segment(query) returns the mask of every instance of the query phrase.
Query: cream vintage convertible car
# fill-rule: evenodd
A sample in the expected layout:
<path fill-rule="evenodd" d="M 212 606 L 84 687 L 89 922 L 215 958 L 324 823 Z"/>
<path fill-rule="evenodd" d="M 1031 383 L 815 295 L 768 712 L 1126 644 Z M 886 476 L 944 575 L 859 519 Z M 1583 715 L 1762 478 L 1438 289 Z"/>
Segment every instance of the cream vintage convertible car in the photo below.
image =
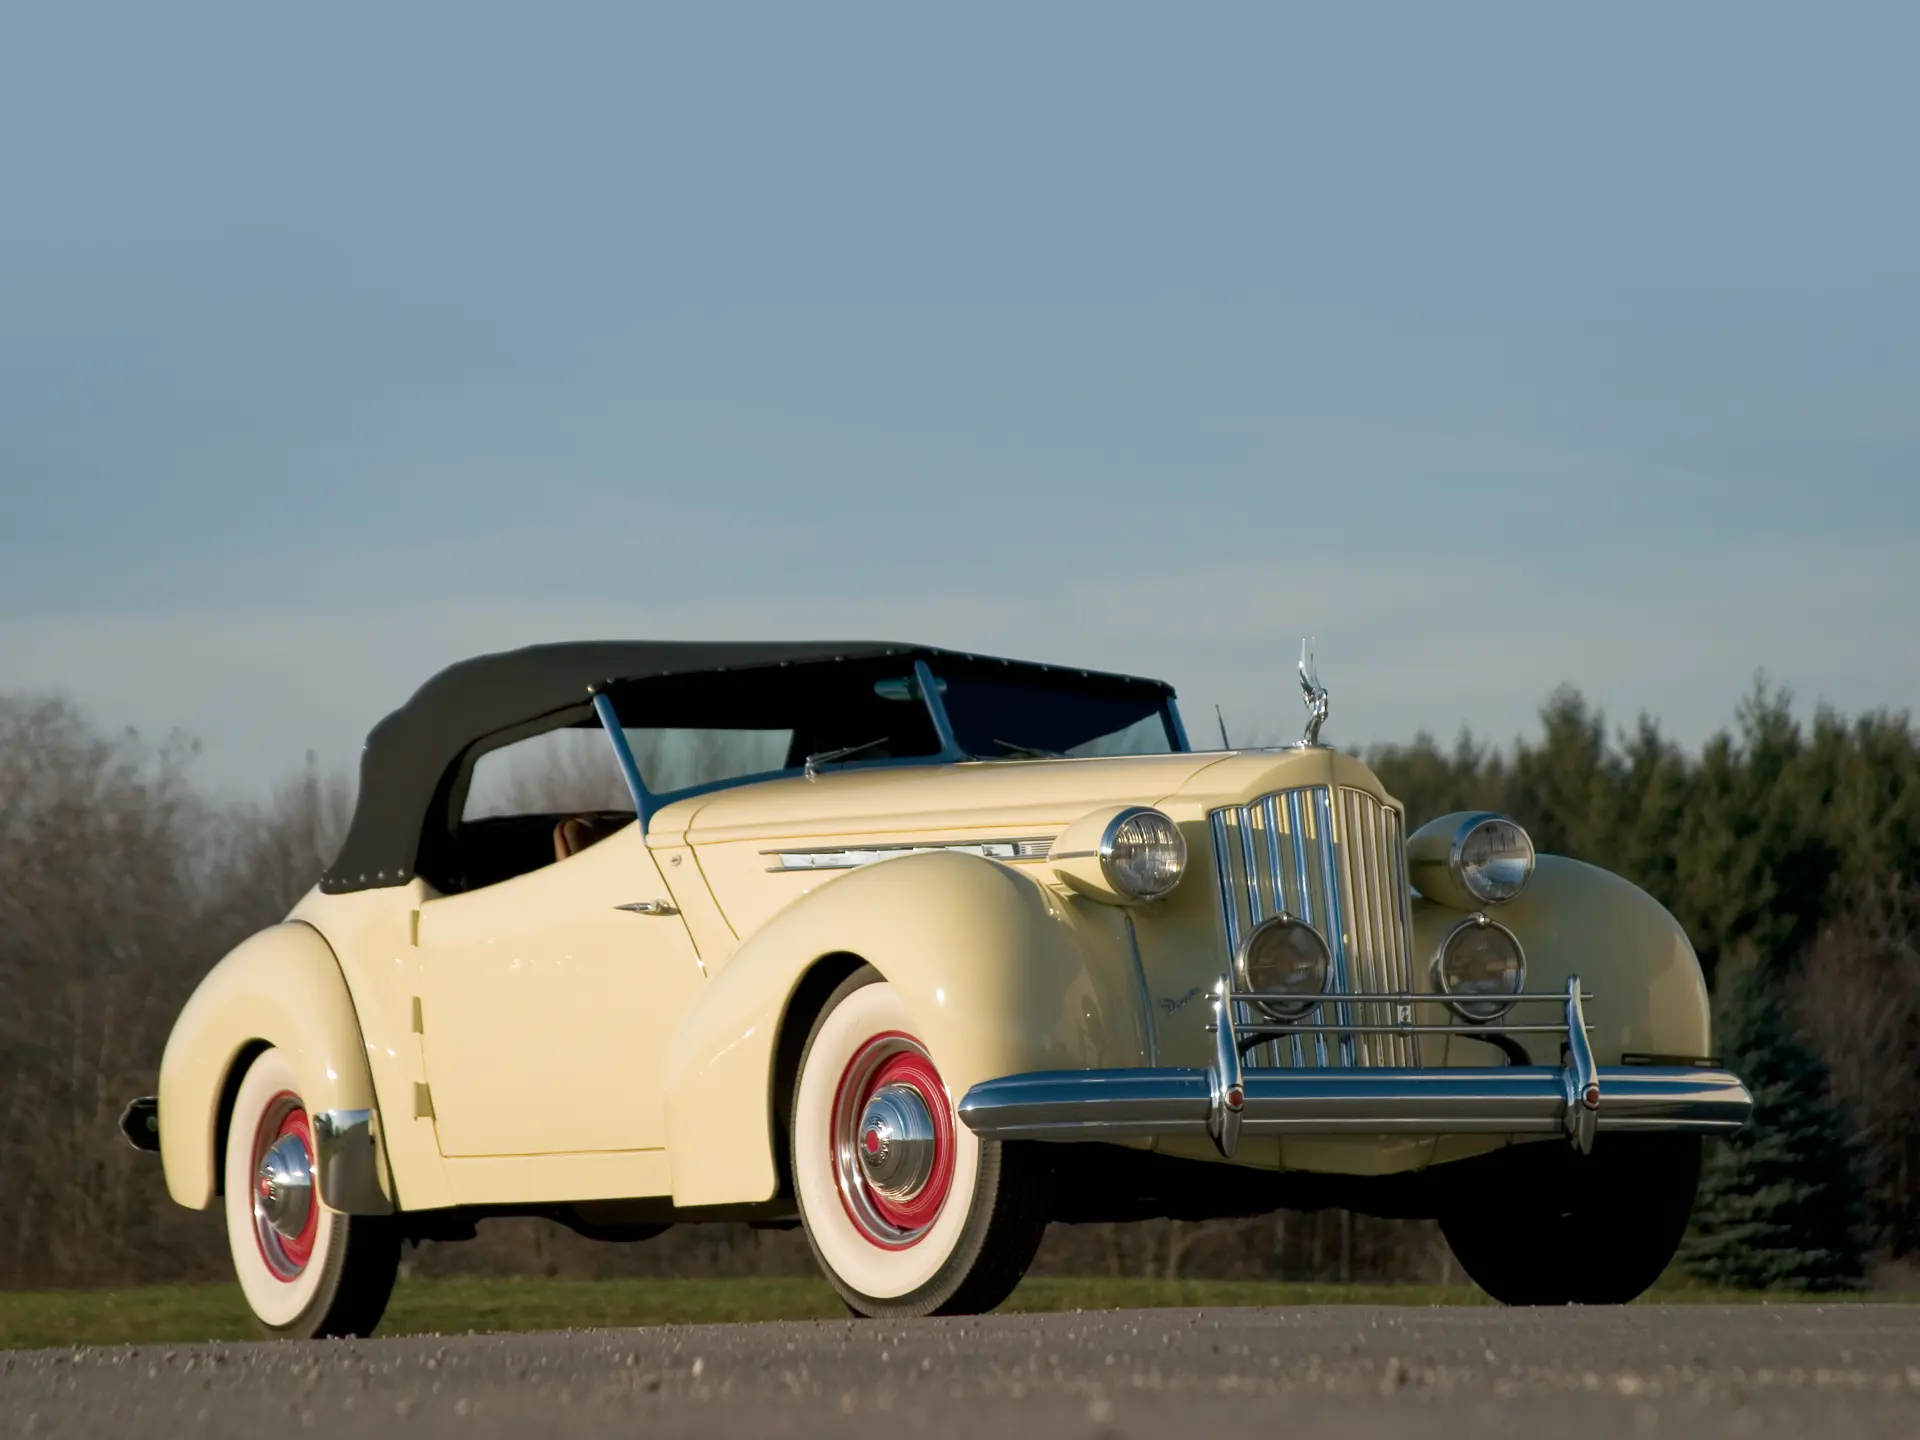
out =
<path fill-rule="evenodd" d="M 122 1124 L 136 1144 L 159 1150 L 171 1195 L 185 1207 L 223 1206 L 235 1269 L 253 1313 L 278 1335 L 366 1334 L 379 1322 L 406 1238 L 461 1238 L 490 1215 L 547 1215 L 603 1239 L 641 1239 L 676 1221 L 800 1222 L 824 1270 L 855 1312 L 898 1316 L 986 1310 L 1018 1283 L 1048 1223 L 1257 1214 L 1288 1205 L 1436 1217 L 1468 1274 L 1509 1303 L 1624 1302 L 1669 1262 L 1692 1208 L 1702 1138 L 1743 1124 L 1750 1096 L 1711 1060 L 1707 994 L 1688 937 L 1658 903 L 1619 877 L 1534 850 L 1521 827 L 1494 814 L 1450 814 L 1404 836 L 1402 810 L 1363 763 L 1318 743 L 1327 697 L 1303 666 L 1309 733 L 1288 749 L 1194 751 L 1162 682 L 897 644 L 604 642 L 541 646 L 464 661 L 433 678 L 368 737 L 354 819 L 336 862 L 290 915 L 215 965 L 182 1012 L 163 1055 L 158 1097 L 133 1101 Z"/>

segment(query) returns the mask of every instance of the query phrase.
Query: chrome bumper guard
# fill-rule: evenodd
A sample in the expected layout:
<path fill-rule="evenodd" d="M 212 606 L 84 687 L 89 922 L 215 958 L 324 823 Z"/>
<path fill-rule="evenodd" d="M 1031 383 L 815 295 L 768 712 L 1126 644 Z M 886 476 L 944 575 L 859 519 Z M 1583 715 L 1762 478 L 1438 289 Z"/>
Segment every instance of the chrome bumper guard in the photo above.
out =
<path fill-rule="evenodd" d="M 1570 979 L 1565 994 L 1521 996 L 1522 1003 L 1556 1002 L 1564 1006 L 1564 1024 L 1467 1026 L 1463 1025 L 1235 1024 L 1234 1011 L 1240 1002 L 1293 998 L 1235 994 L 1223 976 L 1213 1000 L 1215 1055 L 1211 1066 L 1037 1072 L 981 1082 L 968 1091 L 959 1105 L 960 1118 L 983 1139 L 1089 1141 L 1160 1135 L 1210 1134 L 1223 1156 L 1232 1157 L 1240 1134 L 1287 1135 L 1563 1134 L 1583 1153 L 1590 1151 L 1598 1131 L 1726 1134 L 1741 1128 L 1751 1111 L 1752 1098 L 1738 1077 L 1724 1070 L 1683 1066 L 1597 1066 L 1588 1039 L 1578 977 Z M 1567 1051 L 1564 1065 L 1491 1068 L 1242 1068 L 1244 1051 L 1274 1037 L 1297 1033 L 1472 1033 L 1482 1028 L 1491 1033 L 1563 1034 Z M 1443 996 L 1366 996 L 1355 1000 L 1393 1002 L 1402 1017 L 1415 1005 L 1444 1003 Z"/>
<path fill-rule="evenodd" d="M 338 1109 L 317 1112 L 312 1116 L 316 1177 L 320 1198 L 331 1209 L 357 1215 L 385 1215 L 393 1212 L 393 1205 L 380 1183 L 380 1150 L 377 1112 L 372 1110 Z"/>

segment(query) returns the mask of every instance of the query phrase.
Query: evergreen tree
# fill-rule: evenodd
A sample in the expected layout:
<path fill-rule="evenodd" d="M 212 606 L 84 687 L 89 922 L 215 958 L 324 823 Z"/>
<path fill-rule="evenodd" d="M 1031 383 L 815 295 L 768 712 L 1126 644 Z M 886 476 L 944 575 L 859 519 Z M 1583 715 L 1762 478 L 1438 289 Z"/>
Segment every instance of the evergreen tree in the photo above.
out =
<path fill-rule="evenodd" d="M 1829 1099 L 1827 1068 L 1790 1025 L 1776 983 L 1751 960 L 1723 971 L 1718 1049 L 1751 1089 L 1755 1103 L 1751 1122 L 1733 1137 L 1709 1142 L 1693 1223 L 1680 1257 L 1685 1269 L 1702 1279 L 1728 1287 L 1825 1291 L 1857 1288 L 1863 1283 L 1868 1254 L 1863 1191 L 1856 1151 Z"/>

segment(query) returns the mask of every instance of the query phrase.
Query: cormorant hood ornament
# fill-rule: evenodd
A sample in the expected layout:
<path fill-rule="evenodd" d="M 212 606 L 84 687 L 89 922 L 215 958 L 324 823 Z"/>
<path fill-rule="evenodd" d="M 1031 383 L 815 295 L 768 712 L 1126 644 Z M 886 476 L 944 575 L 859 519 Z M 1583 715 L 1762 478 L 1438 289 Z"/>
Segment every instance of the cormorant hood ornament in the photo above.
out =
<path fill-rule="evenodd" d="M 1320 746 L 1320 731 L 1328 716 L 1330 703 L 1329 691 L 1319 682 L 1315 660 L 1307 640 L 1303 639 L 1298 667 L 1299 678 L 1307 713 L 1307 720 L 1297 748 L 1316 748 Z"/>

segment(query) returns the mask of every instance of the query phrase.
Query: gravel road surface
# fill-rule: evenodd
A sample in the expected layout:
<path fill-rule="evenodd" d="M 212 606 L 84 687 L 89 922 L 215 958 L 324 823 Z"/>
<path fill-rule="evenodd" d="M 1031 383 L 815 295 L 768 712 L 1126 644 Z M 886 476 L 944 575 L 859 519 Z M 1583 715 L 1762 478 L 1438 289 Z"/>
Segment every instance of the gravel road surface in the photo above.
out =
<path fill-rule="evenodd" d="M 835 1437 L 892 1432 L 946 1436 L 1286 1436 L 1394 1437 L 1584 1436 L 1920 1437 L 1920 1306 L 1788 1306 L 1551 1310 L 1330 1308 L 1096 1312 L 896 1323 L 814 1322 L 335 1342 L 189 1345 L 0 1354 L 0 1435 L 262 1437 L 314 1431 L 359 1436 L 684 1435 Z"/>

